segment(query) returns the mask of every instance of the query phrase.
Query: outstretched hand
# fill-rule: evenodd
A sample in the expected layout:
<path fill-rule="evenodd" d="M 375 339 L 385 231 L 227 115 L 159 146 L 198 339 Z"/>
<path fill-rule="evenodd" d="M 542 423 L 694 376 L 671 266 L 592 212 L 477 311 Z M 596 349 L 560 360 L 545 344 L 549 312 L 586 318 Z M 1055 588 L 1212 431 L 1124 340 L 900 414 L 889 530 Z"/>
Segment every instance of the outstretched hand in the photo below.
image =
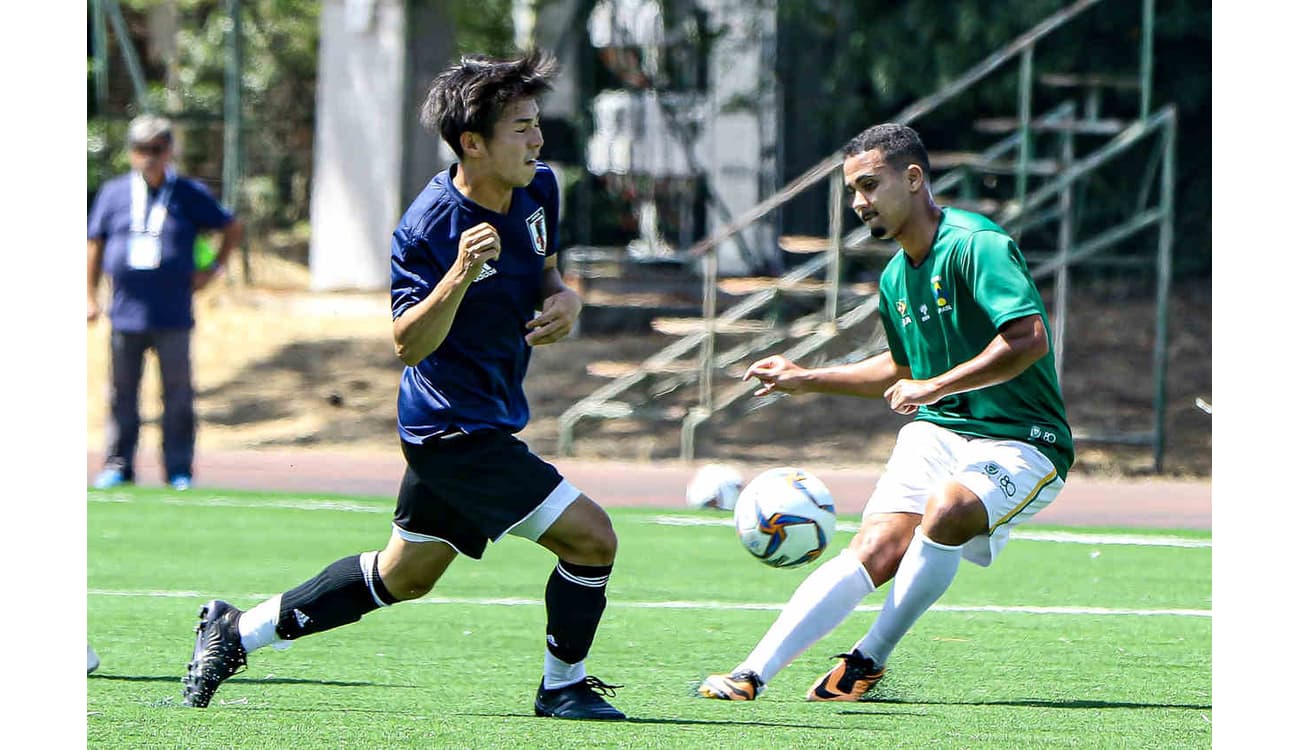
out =
<path fill-rule="evenodd" d="M 781 355 L 774 355 L 762 359 L 752 364 L 743 376 L 741 381 L 746 381 L 752 378 L 757 379 L 762 385 L 752 394 L 756 397 L 767 395 L 775 391 L 794 393 L 798 391 L 798 376 L 804 373 L 805 369 L 791 362 Z"/>

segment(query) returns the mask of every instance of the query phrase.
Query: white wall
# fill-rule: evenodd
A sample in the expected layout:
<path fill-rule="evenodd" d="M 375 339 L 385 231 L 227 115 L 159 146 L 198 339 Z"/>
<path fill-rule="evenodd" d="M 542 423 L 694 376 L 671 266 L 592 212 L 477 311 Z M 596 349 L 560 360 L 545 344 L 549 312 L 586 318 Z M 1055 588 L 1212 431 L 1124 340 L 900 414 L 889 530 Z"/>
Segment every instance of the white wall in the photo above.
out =
<path fill-rule="evenodd" d="M 403 209 L 400 196 L 405 83 L 406 15 L 404 0 L 322 0 L 311 211 L 310 273 L 313 290 L 386 289 L 389 284 L 390 237 Z"/>

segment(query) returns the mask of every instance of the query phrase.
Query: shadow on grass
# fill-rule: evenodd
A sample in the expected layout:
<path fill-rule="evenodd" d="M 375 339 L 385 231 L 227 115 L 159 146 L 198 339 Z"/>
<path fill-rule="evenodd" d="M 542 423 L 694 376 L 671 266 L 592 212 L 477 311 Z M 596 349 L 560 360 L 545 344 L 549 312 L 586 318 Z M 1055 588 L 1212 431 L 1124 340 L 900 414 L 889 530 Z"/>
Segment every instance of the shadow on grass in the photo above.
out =
<path fill-rule="evenodd" d="M 222 683 L 223 685 L 240 684 L 287 685 L 312 685 L 327 686 L 397 688 L 414 689 L 418 686 L 357 681 L 347 681 L 273 677 L 266 678 L 231 678 Z M 120 675 L 95 673 L 88 676 L 88 680 L 102 680 L 132 682 L 182 683 L 182 675 L 157 676 L 147 675 Z"/>
<path fill-rule="evenodd" d="M 756 727 L 791 729 L 818 729 L 835 730 L 844 729 L 843 725 L 822 725 L 810 724 L 804 721 L 778 722 L 740 719 L 724 720 L 711 720 L 676 718 L 659 718 L 630 716 L 622 721 L 610 721 L 609 724 L 634 724 L 657 725 L 736 727 Z M 537 718 L 533 713 L 479 713 L 457 712 L 457 715 L 490 718 L 519 718 L 533 720 Z M 889 715 L 910 715 L 923 716 L 920 712 L 894 712 Z M 590 722 L 596 724 L 601 724 L 607 722 Z"/>
<path fill-rule="evenodd" d="M 1211 710 L 1213 705 L 1207 704 L 1145 703 L 1114 701 L 1086 700 L 1008 700 L 962 701 L 910 700 L 894 698 L 883 698 L 861 702 L 861 706 L 880 705 L 921 706 L 1005 706 L 1062 709 L 1166 709 Z M 845 714 L 866 713 L 874 713 L 867 711 L 855 711 L 848 710 L 840 712 Z"/>

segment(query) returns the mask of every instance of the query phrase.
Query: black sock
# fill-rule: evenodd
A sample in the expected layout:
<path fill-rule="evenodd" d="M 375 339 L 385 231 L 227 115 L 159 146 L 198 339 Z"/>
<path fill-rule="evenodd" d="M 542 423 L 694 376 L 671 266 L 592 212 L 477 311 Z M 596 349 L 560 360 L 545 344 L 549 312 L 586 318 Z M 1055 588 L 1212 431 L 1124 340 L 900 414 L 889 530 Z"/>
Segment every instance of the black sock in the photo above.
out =
<path fill-rule="evenodd" d="M 606 604 L 605 592 L 612 565 L 596 566 L 579 565 L 560 560 L 549 578 L 545 594 L 547 617 L 547 643 L 550 653 L 565 663 L 574 664 L 586 658 Z"/>
<path fill-rule="evenodd" d="M 391 605 L 397 601 L 387 590 L 378 573 L 377 551 L 340 559 L 329 565 L 314 578 L 282 594 L 279 618 L 276 627 L 276 634 L 287 641 L 358 621 L 363 615 L 380 607 Z"/>

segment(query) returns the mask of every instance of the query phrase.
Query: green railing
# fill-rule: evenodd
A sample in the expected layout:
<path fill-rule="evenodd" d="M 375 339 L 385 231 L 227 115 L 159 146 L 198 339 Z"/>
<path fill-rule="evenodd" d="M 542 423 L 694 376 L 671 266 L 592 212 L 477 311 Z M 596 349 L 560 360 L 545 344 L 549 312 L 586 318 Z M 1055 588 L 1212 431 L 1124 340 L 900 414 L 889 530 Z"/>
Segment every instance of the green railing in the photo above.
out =
<path fill-rule="evenodd" d="M 1068 303 L 1069 268 L 1125 240 L 1141 230 L 1158 224 L 1156 342 L 1154 356 L 1154 428 L 1150 433 L 1095 435 L 1081 438 L 1152 445 L 1156 471 L 1163 462 L 1168 293 L 1172 253 L 1174 111 L 1169 107 L 1150 117 L 1154 11 L 1154 0 L 1143 0 L 1139 85 L 1141 93 L 1140 118 L 1106 145 L 1076 162 L 1072 133 L 1111 133 L 1097 119 L 1096 97 L 1090 97 L 1084 121 L 1075 118 L 1073 102 L 1036 117 L 1031 113 L 1035 47 L 1042 39 L 1101 1 L 1081 0 L 1053 14 L 943 88 L 905 108 L 893 120 L 910 124 L 970 89 L 1018 57 L 1017 129 L 979 155 L 988 163 L 1016 152 L 1015 197 L 996 218 L 1014 235 L 1057 220 L 1057 255 L 1032 269 L 1036 279 L 1054 277 L 1055 344 L 1063 362 L 1065 319 Z M 783 353 L 793 359 L 812 354 L 845 328 L 873 318 L 876 297 L 859 298 L 841 315 L 840 267 L 844 249 L 868 242 L 865 227 L 843 236 L 843 194 L 840 176 L 841 156 L 835 152 L 690 250 L 702 262 L 702 330 L 683 338 L 643 362 L 641 366 L 575 404 L 560 417 L 559 452 L 572 456 L 576 423 L 585 418 L 679 416 L 651 406 L 617 398 L 661 372 L 696 352 L 697 374 L 673 374 L 671 389 L 659 389 L 660 395 L 698 379 L 699 396 L 682 421 L 681 457 L 693 459 L 697 427 L 733 406 L 757 386 L 742 382 L 715 396 L 713 372 L 784 340 L 774 331 L 768 331 L 719 355 L 715 353 L 717 330 L 778 300 L 781 286 L 824 270 L 826 300 L 818 335 L 807 337 Z M 823 180 L 828 180 L 828 249 L 778 281 L 773 288 L 755 293 L 721 315 L 717 314 L 717 246 Z M 1085 241 L 1076 241 L 1074 184 L 1149 135 L 1158 132 L 1164 135 L 1160 205 L 1153 209 L 1144 208 L 1148 186 L 1143 186 L 1132 218 Z M 1035 129 L 1056 129 L 1063 133 L 1059 173 L 1031 192 L 1030 181 Z M 934 191 L 940 195 L 963 177 L 955 170 L 935 180 Z M 883 345 L 877 335 L 843 359 L 864 357 Z M 751 411 L 781 397 L 776 394 L 749 402 Z"/>

